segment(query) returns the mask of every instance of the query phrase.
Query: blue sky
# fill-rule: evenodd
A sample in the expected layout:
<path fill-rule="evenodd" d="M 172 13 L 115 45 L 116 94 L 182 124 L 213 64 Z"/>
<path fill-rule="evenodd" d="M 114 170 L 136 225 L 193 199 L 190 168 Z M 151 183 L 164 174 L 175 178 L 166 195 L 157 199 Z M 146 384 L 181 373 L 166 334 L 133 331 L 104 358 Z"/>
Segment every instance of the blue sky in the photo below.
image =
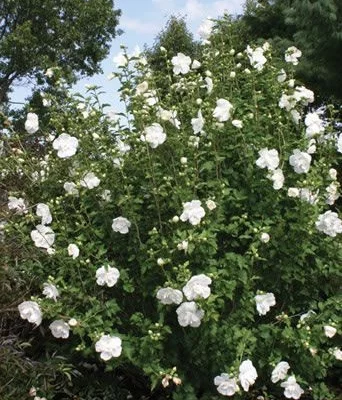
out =
<path fill-rule="evenodd" d="M 145 44 L 152 45 L 155 37 L 165 25 L 166 22 L 171 15 L 176 15 L 185 16 L 189 29 L 193 32 L 195 39 L 198 39 L 197 30 L 202 21 L 208 16 L 213 17 L 221 15 L 226 11 L 231 14 L 236 14 L 241 13 L 245 0 L 115 0 L 115 8 L 121 9 L 122 13 L 119 23 L 119 27 L 125 32 L 120 36 L 115 38 L 112 44 L 110 54 L 102 63 L 103 73 L 92 77 L 83 79 L 79 81 L 74 90 L 84 94 L 86 84 L 95 84 L 102 87 L 106 93 L 101 99 L 107 103 L 109 103 L 117 109 L 120 109 L 117 93 L 118 86 L 115 81 L 108 81 L 107 76 L 114 71 L 115 66 L 112 60 L 115 55 L 120 52 L 120 45 L 123 44 L 131 51 L 138 45 L 142 50 Z M 11 98 L 12 101 L 22 102 L 29 93 L 29 88 L 21 85 L 16 87 Z"/>

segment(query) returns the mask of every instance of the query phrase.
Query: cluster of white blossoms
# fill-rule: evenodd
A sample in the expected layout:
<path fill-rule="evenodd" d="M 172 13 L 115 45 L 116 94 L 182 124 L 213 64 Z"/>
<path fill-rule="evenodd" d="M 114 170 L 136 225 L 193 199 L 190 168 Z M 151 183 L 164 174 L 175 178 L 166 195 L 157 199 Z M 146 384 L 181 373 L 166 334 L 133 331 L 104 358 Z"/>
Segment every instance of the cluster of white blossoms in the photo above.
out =
<path fill-rule="evenodd" d="M 52 221 L 52 216 L 48 205 L 43 203 L 38 203 L 36 209 L 36 215 L 42 218 L 41 223 L 42 225 L 46 225 L 51 223 Z"/>
<path fill-rule="evenodd" d="M 113 287 L 117 282 L 120 276 L 120 273 L 118 269 L 114 267 L 110 267 L 108 264 L 107 266 L 103 266 L 97 269 L 96 274 L 96 281 L 98 285 L 102 286 Z"/>
<path fill-rule="evenodd" d="M 79 143 L 77 138 L 65 133 L 63 133 L 57 137 L 53 142 L 53 148 L 58 151 L 57 152 L 57 156 L 60 158 L 68 158 L 72 156 L 76 153 L 78 146 Z"/>
<path fill-rule="evenodd" d="M 45 225 L 52 223 L 52 216 L 48 205 L 43 203 L 38 203 L 36 209 L 36 215 L 42 218 L 41 223 L 42 224 L 38 224 L 35 229 L 31 231 L 31 239 L 33 240 L 36 247 L 46 249 L 49 254 L 54 254 L 55 250 L 52 246 L 53 246 L 55 239 L 55 233 L 51 228 Z"/>
<path fill-rule="evenodd" d="M 335 336 L 337 332 L 337 329 L 334 327 L 330 325 L 326 325 L 322 328 L 324 329 L 324 333 L 326 337 L 331 338 Z"/>
<path fill-rule="evenodd" d="M 192 128 L 195 135 L 203 132 L 204 122 L 205 124 L 205 119 L 203 118 L 201 110 L 198 110 L 197 117 L 198 118 L 192 118 L 191 121 Z"/>
<path fill-rule="evenodd" d="M 256 161 L 256 165 L 260 168 L 267 168 L 269 172 L 267 178 L 273 181 L 273 189 L 277 190 L 281 189 L 283 186 L 285 178 L 282 169 L 278 168 L 280 160 L 279 159 L 278 151 L 275 149 L 268 150 L 268 148 L 264 148 L 259 151 L 259 157 Z"/>
<path fill-rule="evenodd" d="M 39 128 L 39 122 L 38 115 L 34 113 L 28 113 L 27 116 L 25 123 L 25 129 L 29 134 L 33 134 L 37 132 Z"/>
<path fill-rule="evenodd" d="M 201 221 L 201 220 L 205 215 L 205 211 L 203 207 L 201 205 L 201 201 L 197 200 L 192 200 L 191 202 L 187 202 L 183 204 L 183 212 L 180 216 L 181 221 L 186 222 L 184 221 L 188 221 L 193 225 L 198 225 Z"/>
<path fill-rule="evenodd" d="M 206 299 L 210 296 L 211 291 L 209 286 L 212 282 L 211 278 L 203 274 L 192 276 L 182 289 L 182 291 L 168 287 L 159 289 L 156 296 L 161 303 L 166 305 L 175 304 L 180 305 L 176 310 L 179 324 L 184 327 L 188 326 L 195 327 L 200 326 L 204 313 L 193 300 Z M 183 299 L 183 293 L 188 301 L 182 303 Z"/>
<path fill-rule="evenodd" d="M 266 315 L 267 312 L 269 312 L 270 308 L 276 304 L 276 300 L 274 294 L 272 293 L 267 293 L 263 294 L 259 294 L 255 296 L 256 307 L 259 314 L 260 315 Z"/>
<path fill-rule="evenodd" d="M 250 359 L 248 359 L 243 361 L 240 365 L 238 378 L 234 377 L 229 377 L 228 373 L 222 373 L 214 378 L 214 383 L 217 387 L 217 391 L 221 394 L 225 396 L 232 396 L 240 390 L 238 383 L 239 381 L 244 391 L 248 392 L 250 386 L 254 384 L 256 379 L 258 376 L 257 372 Z"/>
<path fill-rule="evenodd" d="M 102 360 L 107 361 L 111 359 L 112 358 L 116 358 L 120 356 L 122 351 L 122 341 L 119 337 L 115 336 L 106 335 L 102 335 L 100 339 L 95 343 L 95 348 L 96 352 L 100 353 L 100 357 Z"/>

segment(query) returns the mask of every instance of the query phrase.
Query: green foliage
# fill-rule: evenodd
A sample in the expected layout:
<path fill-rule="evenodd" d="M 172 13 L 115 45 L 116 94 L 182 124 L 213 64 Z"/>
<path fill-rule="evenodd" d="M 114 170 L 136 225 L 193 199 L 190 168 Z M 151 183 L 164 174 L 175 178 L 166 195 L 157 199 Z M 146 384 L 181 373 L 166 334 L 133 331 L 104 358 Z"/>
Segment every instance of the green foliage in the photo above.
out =
<path fill-rule="evenodd" d="M 64 78 L 73 79 L 79 75 L 91 75 L 100 71 L 100 63 L 108 53 L 111 39 L 117 34 L 116 28 L 120 11 L 114 9 L 113 0 L 67 0 L 59 3 L 53 0 L 40 1 L 22 0 L 2 0 L 0 6 L 0 102 L 5 100 L 9 89 L 15 80 L 36 78 L 40 80 L 44 79 L 43 72 L 49 68 L 59 68 Z"/>
<path fill-rule="evenodd" d="M 322 100 L 332 99 L 336 102 L 341 102 L 342 96 L 342 84 L 340 70 L 342 62 L 342 35 L 340 23 L 342 16 L 342 6 L 340 0 L 315 0 L 311 1 L 295 0 L 279 0 L 255 1 L 247 1 L 246 11 L 242 19 L 245 23 L 251 41 L 260 38 L 267 40 L 272 39 L 275 48 L 281 53 L 290 45 L 294 45 L 303 51 L 303 61 L 298 71 L 298 76 L 307 84 L 315 90 Z"/>
<path fill-rule="evenodd" d="M 216 30 L 202 50 L 202 68 L 176 75 L 172 51 L 165 51 L 166 72 L 163 78 L 171 83 L 167 92 L 159 84 L 161 75 L 153 74 L 140 56 L 130 57 L 115 73 L 121 84 L 120 95 L 127 108 L 122 115 L 107 115 L 105 107 L 97 101 L 98 88 L 90 88 L 86 97 L 52 98 L 43 129 L 34 134 L 39 146 L 22 146 L 31 136 L 21 128 L 5 130 L 4 153 L 0 160 L 6 195 L 24 199 L 27 209 L 5 210 L 5 246 L 15 246 L 17 252 L 5 251 L 4 260 L 10 271 L 21 276 L 35 278 L 35 284 L 24 298 L 35 302 L 43 312 L 43 320 L 34 335 L 42 338 L 40 352 L 66 358 L 66 364 L 76 366 L 81 360 L 91 365 L 99 381 L 93 389 L 81 389 L 83 378 L 71 379 L 65 398 L 81 394 L 86 398 L 97 395 L 106 398 L 113 385 L 109 377 L 147 375 L 154 392 L 178 399 L 220 399 L 213 378 L 226 372 L 240 383 L 239 369 L 243 361 L 251 360 L 259 376 L 247 392 L 241 388 L 235 397 L 248 400 L 262 395 L 266 398 L 279 398 L 285 389 L 270 379 L 273 368 L 279 361 L 287 361 L 291 368 L 287 376 L 294 375 L 309 399 L 336 399 L 337 359 L 336 353 L 341 327 L 339 287 L 341 275 L 340 219 L 335 220 L 333 235 L 321 232 L 316 223 L 328 209 L 338 213 L 337 204 L 327 204 L 327 186 L 338 183 L 330 170 L 341 160 L 336 150 L 335 115 L 332 107 L 327 107 L 324 132 L 315 134 L 317 148 L 307 172 L 296 173 L 288 160 L 296 148 L 306 153 L 311 145 L 304 120 L 311 95 L 295 78 L 293 66 L 273 60 L 269 46 L 247 52 L 239 40 L 235 26 L 228 18 L 216 22 Z M 195 315 L 182 314 L 178 304 L 163 304 L 157 298 L 158 289 L 167 287 L 182 291 L 191 278 L 202 274 L 211 280 L 210 295 L 198 295 L 193 302 L 204 314 L 197 327 Z M 53 219 L 47 224 L 56 235 L 52 248 L 33 244 L 34 232 L 42 219 L 36 213 L 38 203 L 47 204 Z M 266 148 L 277 150 L 280 161 L 276 168 L 284 173 L 285 183 L 276 188 L 272 180 L 274 169 L 261 169 L 256 163 L 259 151 Z M 122 339 L 122 353 L 106 360 L 96 345 L 105 334 Z M 101 266 L 117 268 L 121 275 L 114 285 L 102 285 L 96 274 Z M 60 139 L 63 132 L 79 140 L 74 154 L 63 154 L 72 147 L 69 143 L 57 154 L 55 136 Z M 273 293 L 276 301 L 265 313 L 256 311 L 256 295 Z M 184 215 L 184 205 L 194 200 L 201 201 L 201 217 L 195 222 Z M 51 334 L 50 323 L 57 320 L 69 325 L 67 338 L 58 338 Z M 309 189 L 315 200 L 288 196 L 288 188 Z M 281 97 L 297 95 L 300 89 L 306 93 L 296 98 L 291 110 L 279 107 Z M 220 118 L 217 100 L 227 100 L 233 105 L 229 116 Z M 42 389 L 41 395 L 57 399 L 58 390 L 51 385 L 47 391 L 38 376 L 35 384 Z M 44 282 L 55 286 L 60 294 L 55 300 L 42 295 Z M 265 56 L 265 64 L 258 68 L 250 61 L 251 51 Z M 120 216 L 130 221 L 125 232 L 114 228 L 112 224 Z M 90 171 L 99 179 L 93 187 L 83 182 Z M 73 258 L 67 251 L 70 244 L 78 245 L 81 254 Z M 337 329 L 337 334 L 330 338 L 323 333 L 326 325 Z M 74 182 L 77 193 L 66 193 L 65 182 Z M 281 67 L 286 70 L 288 78 L 282 83 L 277 78 Z M 194 133 L 199 117 L 203 116 L 203 127 Z M 183 305 L 193 300 L 183 295 Z M 315 314 L 300 318 L 311 309 Z M 296 124 L 293 110 L 300 116 Z"/>

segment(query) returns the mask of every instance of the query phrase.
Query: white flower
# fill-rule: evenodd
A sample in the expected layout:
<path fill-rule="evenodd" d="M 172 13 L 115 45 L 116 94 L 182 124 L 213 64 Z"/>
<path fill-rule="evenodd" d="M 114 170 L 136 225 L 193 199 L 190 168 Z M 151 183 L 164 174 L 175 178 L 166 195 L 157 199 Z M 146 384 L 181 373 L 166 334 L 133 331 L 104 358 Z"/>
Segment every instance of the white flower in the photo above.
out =
<path fill-rule="evenodd" d="M 190 202 L 186 202 L 183 206 L 183 212 L 180 216 L 180 219 L 184 222 L 188 220 L 192 225 L 198 225 L 203 217 L 205 216 L 205 211 L 203 207 L 201 207 L 201 201 L 197 200 L 193 200 Z"/>
<path fill-rule="evenodd" d="M 196 300 L 201 298 L 206 299 L 210 296 L 211 291 L 209 287 L 209 286 L 212 282 L 211 278 L 203 274 L 199 274 L 201 275 L 196 275 L 192 277 L 191 278 L 182 289 L 185 296 L 186 296 L 187 300 Z"/>
<path fill-rule="evenodd" d="M 98 285 L 103 286 L 105 285 L 109 287 L 113 287 L 117 282 L 120 276 L 120 273 L 118 269 L 114 267 L 110 267 L 108 264 L 107 266 L 103 266 L 97 269 L 96 274 L 96 281 Z"/>
<path fill-rule="evenodd" d="M 303 152 L 299 151 L 301 150 L 295 149 L 294 151 L 293 149 L 293 153 L 294 154 L 289 157 L 289 162 L 291 166 L 293 166 L 295 172 L 298 173 L 307 173 L 309 170 L 312 158 L 309 153 Z"/>
<path fill-rule="evenodd" d="M 159 100 L 157 96 L 157 92 L 155 90 L 152 90 L 145 92 L 143 95 L 147 104 L 150 106 L 153 106 L 158 103 Z"/>
<path fill-rule="evenodd" d="M 254 384 L 255 381 L 258 376 L 255 368 L 250 360 L 246 360 L 241 363 L 241 364 L 239 368 L 239 378 L 241 385 L 245 391 L 249 391 L 249 386 Z"/>
<path fill-rule="evenodd" d="M 205 84 L 206 84 L 205 86 L 207 90 L 207 93 L 210 94 L 212 92 L 213 88 L 213 81 L 210 77 L 206 77 L 204 80 Z"/>
<path fill-rule="evenodd" d="M 119 52 L 114 58 L 113 56 L 113 61 L 116 65 L 118 67 L 123 67 L 127 66 L 129 61 L 125 54 L 123 52 Z"/>
<path fill-rule="evenodd" d="M 8 207 L 10 210 L 14 210 L 20 215 L 27 213 L 28 211 L 23 198 L 17 198 L 13 196 L 9 196 L 8 199 Z"/>
<path fill-rule="evenodd" d="M 342 361 L 342 350 L 336 347 L 334 348 L 332 353 L 337 360 Z"/>
<path fill-rule="evenodd" d="M 155 148 L 164 143 L 166 139 L 166 135 L 164 131 L 163 132 L 163 127 L 158 123 L 153 123 L 153 124 L 145 128 L 144 132 L 144 136 L 145 140 L 149 143 L 151 148 Z"/>
<path fill-rule="evenodd" d="M 258 47 L 254 50 L 249 46 L 248 45 L 246 50 L 251 66 L 252 66 L 259 71 L 261 71 L 262 70 L 264 65 L 267 61 L 266 57 L 264 56 L 264 52 L 263 48 L 259 47 Z"/>
<path fill-rule="evenodd" d="M 302 52 L 294 46 L 290 46 L 285 52 L 285 61 L 294 65 L 297 65 L 298 63 L 298 57 L 299 59 L 302 55 Z"/>
<path fill-rule="evenodd" d="M 54 69 L 50 67 L 50 68 L 47 69 L 44 74 L 46 76 L 49 78 L 52 78 L 54 75 Z"/>
<path fill-rule="evenodd" d="M 338 218 L 338 214 L 330 210 L 328 211 L 327 211 L 323 214 L 319 215 L 318 219 L 315 224 L 317 229 L 322 232 L 329 236 L 334 237 L 339 233 L 342 233 L 342 220 Z"/>
<path fill-rule="evenodd" d="M 164 288 L 159 289 L 156 296 L 159 301 L 163 304 L 175 304 L 179 305 L 183 300 L 183 295 L 181 291 L 179 290 L 168 287 Z"/>
<path fill-rule="evenodd" d="M 301 315 L 300 320 L 300 322 L 304 322 L 306 319 L 311 317 L 312 316 L 316 315 L 316 312 L 312 310 L 309 310 L 309 311 Z"/>
<path fill-rule="evenodd" d="M 225 373 L 221 373 L 221 375 L 214 378 L 214 383 L 217 387 L 217 391 L 221 394 L 225 396 L 233 396 L 238 390 L 239 392 L 239 387 L 237 384 L 236 378 L 229 378 L 229 375 Z"/>
<path fill-rule="evenodd" d="M 336 180 L 337 178 L 337 170 L 333 168 L 329 169 L 329 176 L 332 180 Z"/>
<path fill-rule="evenodd" d="M 18 305 L 18 309 L 20 314 L 21 319 L 26 319 L 31 323 L 36 324 L 34 325 L 39 326 L 41 324 L 42 320 L 42 313 L 37 303 L 33 301 L 25 301 Z"/>
<path fill-rule="evenodd" d="M 49 206 L 43 203 L 39 203 L 38 205 L 37 203 L 36 215 L 42 218 L 41 224 L 44 225 L 48 224 L 52 222 L 52 217 L 50 211 Z"/>
<path fill-rule="evenodd" d="M 197 114 L 197 118 L 193 118 L 191 119 L 191 123 L 193 130 L 194 134 L 197 134 L 202 132 L 204 126 L 205 120 L 202 115 L 202 113 L 200 109 Z"/>
<path fill-rule="evenodd" d="M 102 335 L 102 336 L 95 344 L 95 350 L 100 353 L 100 358 L 104 360 L 105 361 L 107 361 L 114 357 L 118 357 L 121 355 L 122 349 L 122 342 L 120 338 L 115 336 L 106 335 Z"/>
<path fill-rule="evenodd" d="M 271 180 L 273 181 L 273 188 L 276 190 L 278 190 L 282 188 L 284 183 L 285 178 L 283 173 L 282 169 L 278 168 L 276 170 L 270 171 L 270 172 L 267 177 Z"/>
<path fill-rule="evenodd" d="M 237 128 L 241 129 L 243 126 L 243 122 L 240 120 L 232 120 L 232 125 Z"/>
<path fill-rule="evenodd" d="M 337 150 L 338 152 L 342 153 L 342 133 L 338 136 L 336 144 Z"/>
<path fill-rule="evenodd" d="M 141 95 L 145 93 L 148 89 L 148 83 L 147 81 L 143 81 L 143 82 L 137 85 L 136 89 L 136 93 L 137 95 Z"/>
<path fill-rule="evenodd" d="M 313 136 L 322 134 L 324 131 L 324 121 L 320 119 L 319 115 L 316 113 L 308 113 L 306 116 L 304 121 L 307 128 L 306 129 L 306 137 L 308 138 L 312 138 Z"/>
<path fill-rule="evenodd" d="M 48 249 L 52 246 L 55 240 L 55 234 L 51 228 L 40 224 L 38 225 L 37 225 L 35 230 L 31 231 L 31 237 L 36 247 Z"/>
<path fill-rule="evenodd" d="M 197 304 L 196 303 L 192 301 L 193 302 L 185 302 L 180 305 L 177 309 L 176 312 L 178 316 L 178 321 L 180 325 L 184 327 L 187 326 L 195 327 L 199 327 L 201 323 L 201 319 L 202 319 L 204 315 L 204 311 L 198 308 Z"/>
<path fill-rule="evenodd" d="M 71 318 L 68 322 L 68 324 L 70 327 L 74 327 L 77 326 L 78 322 L 75 318 Z"/>
<path fill-rule="evenodd" d="M 276 303 L 275 297 L 273 293 L 268 293 L 264 294 L 256 295 L 254 298 L 256 302 L 256 307 L 259 314 L 260 315 L 266 315 L 267 312 L 269 312 L 271 306 L 274 306 Z"/>
<path fill-rule="evenodd" d="M 290 111 L 290 114 L 293 121 L 296 125 L 298 125 L 300 120 L 301 120 L 301 116 L 299 112 L 298 111 L 293 109 L 293 110 Z"/>
<path fill-rule="evenodd" d="M 186 74 L 190 71 L 191 59 L 190 57 L 185 55 L 182 53 L 177 53 L 177 55 L 172 58 L 171 62 L 173 66 L 173 71 L 175 75 L 182 74 Z"/>
<path fill-rule="evenodd" d="M 27 116 L 27 118 L 25 122 L 25 130 L 30 134 L 32 134 L 38 131 L 39 127 L 39 124 L 38 115 L 34 113 L 28 113 Z"/>
<path fill-rule="evenodd" d="M 212 200 L 210 199 L 206 201 L 206 205 L 209 210 L 211 211 L 215 209 L 217 207 L 215 202 Z"/>
<path fill-rule="evenodd" d="M 212 20 L 208 19 L 206 19 L 200 26 L 197 32 L 198 34 L 204 42 L 207 42 L 212 33 L 213 27 L 214 27 L 214 23 Z"/>
<path fill-rule="evenodd" d="M 56 302 L 57 301 L 57 297 L 59 297 L 59 292 L 56 286 L 50 283 L 44 283 L 43 286 L 43 295 L 44 295 L 48 298 L 52 299 Z"/>
<path fill-rule="evenodd" d="M 108 202 L 111 200 L 111 191 L 107 189 L 105 189 L 101 194 L 101 198 L 103 201 Z"/>
<path fill-rule="evenodd" d="M 188 249 L 188 242 L 187 240 L 183 240 L 182 242 L 177 245 L 177 249 L 181 251 L 182 250 L 186 251 L 184 252 L 186 253 Z"/>
<path fill-rule="evenodd" d="M 296 104 L 296 98 L 295 100 L 294 96 L 286 95 L 288 94 L 283 93 L 280 99 L 278 104 L 280 108 L 285 108 L 287 112 L 288 111 L 292 110 L 293 106 L 294 108 Z"/>
<path fill-rule="evenodd" d="M 64 190 L 68 193 L 66 194 L 75 195 L 77 196 L 79 193 L 79 192 L 75 183 L 73 182 L 65 182 L 63 186 Z"/>
<path fill-rule="evenodd" d="M 303 390 L 296 381 L 296 380 L 294 376 L 290 376 L 285 382 L 281 383 L 281 387 L 285 388 L 284 393 L 285 397 L 288 398 L 299 399 L 304 392 Z"/>
<path fill-rule="evenodd" d="M 284 69 L 281 69 L 278 74 L 277 79 L 278 82 L 281 83 L 285 81 L 287 77 L 287 75 Z"/>
<path fill-rule="evenodd" d="M 326 189 L 326 203 L 330 205 L 333 205 L 335 202 L 340 196 L 338 192 L 338 183 L 334 182 L 332 182 Z"/>
<path fill-rule="evenodd" d="M 69 337 L 70 328 L 68 324 L 62 320 L 55 320 L 49 325 L 50 331 L 51 329 L 52 334 L 55 338 L 59 338 L 66 339 Z"/>
<path fill-rule="evenodd" d="M 80 252 L 78 246 L 75 244 L 69 244 L 67 250 L 68 250 L 68 254 L 70 257 L 71 255 L 73 259 L 76 259 L 79 255 Z"/>
<path fill-rule="evenodd" d="M 260 157 L 257 159 L 256 164 L 259 168 L 266 168 L 271 171 L 277 169 L 277 168 L 279 164 L 279 158 L 278 151 L 275 149 L 268 150 L 268 148 L 263 148 L 258 152 Z"/>
<path fill-rule="evenodd" d="M 294 198 L 299 197 L 300 193 L 300 189 L 294 187 L 290 187 L 289 189 L 288 187 L 288 193 L 287 191 L 288 196 Z"/>
<path fill-rule="evenodd" d="M 307 202 L 312 205 L 317 203 L 318 197 L 318 191 L 315 193 L 314 193 L 308 188 L 301 188 L 299 191 L 299 198 L 302 200 Z"/>
<path fill-rule="evenodd" d="M 266 243 L 268 243 L 270 239 L 270 235 L 268 233 L 264 232 L 262 234 L 261 232 L 260 238 L 261 242 Z"/>
<path fill-rule="evenodd" d="M 227 100 L 222 98 L 217 100 L 216 105 L 217 103 L 216 107 L 213 112 L 213 117 L 217 119 L 220 122 L 224 122 L 230 119 L 231 115 L 230 114 L 233 108 L 233 105 Z"/>
<path fill-rule="evenodd" d="M 130 151 L 131 148 L 129 144 L 124 143 L 122 140 L 118 139 L 117 138 L 116 145 L 117 147 L 119 152 L 122 154 L 124 154 Z"/>
<path fill-rule="evenodd" d="M 61 158 L 68 158 L 72 156 L 76 153 L 78 146 L 78 139 L 75 137 L 69 135 L 69 134 L 64 133 L 60 135 L 53 141 L 53 148 L 58 151 L 57 152 L 57 156 Z"/>
<path fill-rule="evenodd" d="M 329 325 L 325 325 L 324 328 L 324 333 L 326 337 L 330 338 L 334 337 L 337 331 L 338 330 L 334 327 Z"/>
<path fill-rule="evenodd" d="M 192 64 L 191 65 L 191 69 L 196 70 L 200 68 L 201 67 L 201 63 L 197 60 L 193 60 Z"/>
<path fill-rule="evenodd" d="M 312 138 L 312 139 L 309 140 L 308 148 L 307 149 L 307 153 L 310 154 L 310 155 L 315 153 L 317 148 L 316 147 L 316 140 Z"/>
<path fill-rule="evenodd" d="M 297 88 L 296 86 L 293 96 L 293 97 L 298 103 L 299 101 L 304 105 L 308 105 L 308 104 L 313 102 L 314 100 L 314 92 L 308 89 L 303 86 L 298 86 Z"/>
<path fill-rule="evenodd" d="M 130 226 L 131 228 L 131 222 L 127 219 L 125 217 L 121 217 L 121 216 L 114 219 L 113 218 L 112 224 L 112 228 L 114 232 L 118 232 L 122 234 L 127 234 L 129 231 Z"/>
<path fill-rule="evenodd" d="M 287 373 L 290 368 L 290 366 L 287 362 L 283 361 L 280 361 L 273 370 L 272 373 L 271 377 L 271 381 L 274 383 L 278 382 L 280 380 L 284 380 L 286 377 Z"/>
<path fill-rule="evenodd" d="M 100 179 L 92 172 L 87 172 L 83 177 L 80 183 L 82 187 L 85 187 L 89 189 L 92 189 L 96 187 L 100 184 Z"/>

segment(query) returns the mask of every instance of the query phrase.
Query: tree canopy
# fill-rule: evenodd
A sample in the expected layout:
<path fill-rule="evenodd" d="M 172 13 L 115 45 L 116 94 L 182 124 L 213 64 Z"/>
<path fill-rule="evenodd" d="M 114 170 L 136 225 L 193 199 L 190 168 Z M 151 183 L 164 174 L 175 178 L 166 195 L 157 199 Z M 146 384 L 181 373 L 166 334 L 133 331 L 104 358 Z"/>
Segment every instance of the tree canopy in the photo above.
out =
<path fill-rule="evenodd" d="M 25 78 L 39 78 L 46 69 L 52 67 L 59 67 L 65 77 L 74 77 L 78 74 L 85 75 L 91 75 L 100 71 L 100 62 L 108 55 L 110 42 L 118 33 L 117 28 L 120 10 L 114 10 L 114 0 L 43 0 L 1 0 L 0 5 L 0 102 L 5 100 L 13 82 Z"/>
<path fill-rule="evenodd" d="M 342 63 L 342 27 L 341 23 L 342 13 L 342 3 L 338 0 L 248 0 L 246 4 L 246 11 L 243 18 L 251 39 L 262 38 L 268 40 L 272 40 L 281 53 L 290 45 L 296 45 L 303 53 L 302 61 L 298 68 L 298 76 L 320 95 L 322 99 L 332 98 L 337 101 L 342 101 L 342 80 L 340 72 L 340 67 Z"/>

